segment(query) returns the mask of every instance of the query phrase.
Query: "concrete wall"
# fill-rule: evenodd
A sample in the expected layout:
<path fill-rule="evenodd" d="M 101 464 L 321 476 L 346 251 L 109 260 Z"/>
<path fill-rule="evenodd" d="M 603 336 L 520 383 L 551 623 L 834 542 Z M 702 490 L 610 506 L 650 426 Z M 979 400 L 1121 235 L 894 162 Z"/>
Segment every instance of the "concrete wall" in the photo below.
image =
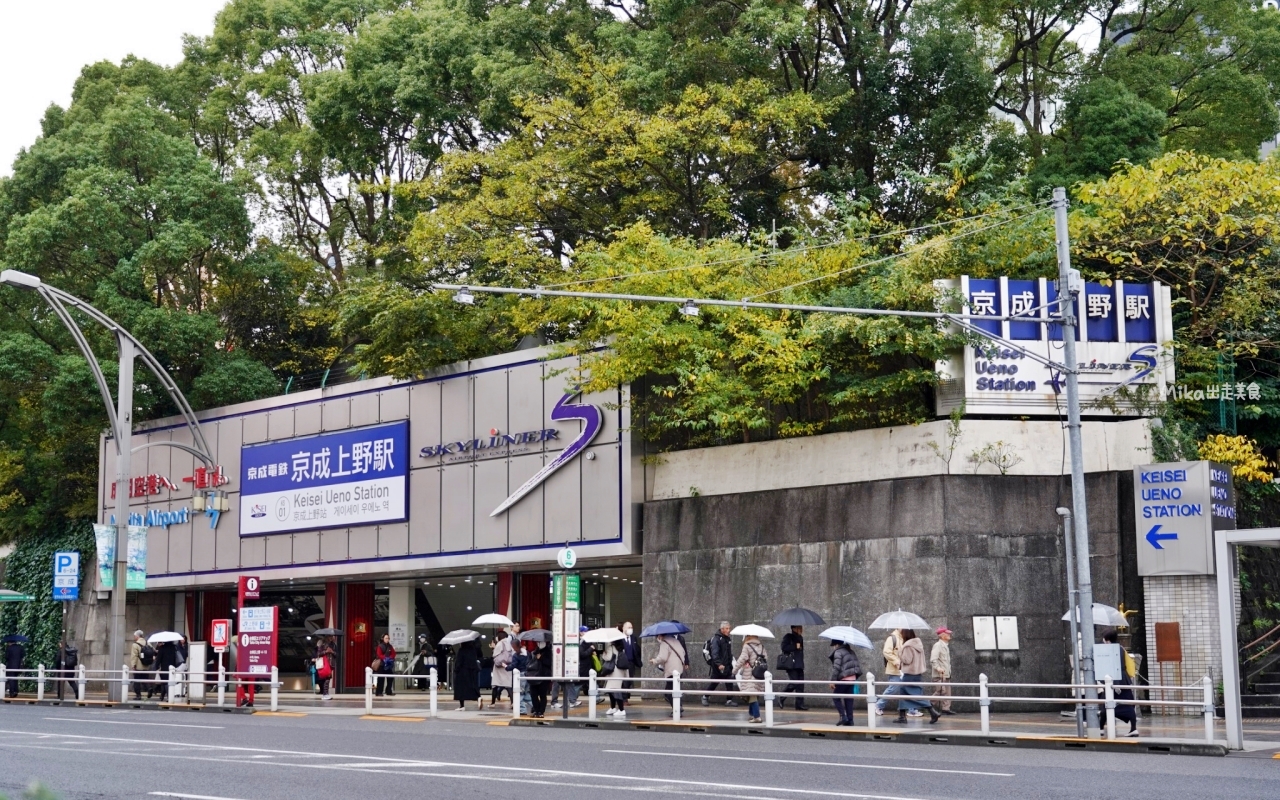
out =
<path fill-rule="evenodd" d="M 863 630 L 880 613 L 900 607 L 920 614 L 934 627 L 945 624 L 956 632 L 952 645 L 955 681 L 975 681 L 982 671 L 994 682 L 1063 682 L 1068 676 L 1065 565 L 1056 508 L 1069 498 L 1068 480 L 1062 477 L 947 475 L 653 501 L 644 506 L 645 620 L 677 618 L 695 629 L 687 640 L 696 652 L 720 619 L 766 624 L 780 610 L 797 605 L 812 608 L 832 624 L 850 624 Z M 1133 532 L 1123 524 L 1124 509 L 1132 505 L 1132 484 L 1124 472 L 1087 475 L 1095 599 L 1113 605 L 1142 591 L 1140 586 L 1126 585 L 1122 554 Z M 1017 615 L 1022 649 L 1015 653 L 974 653 L 972 619 L 973 615 Z M 808 677 L 819 680 L 829 676 L 828 648 L 809 630 Z M 858 652 L 864 667 L 882 675 L 884 665 L 878 653 Z M 694 676 L 705 676 L 706 668 L 695 654 Z M 923 637 L 927 651 L 936 639 L 931 630 Z M 775 642 L 769 644 L 771 665 L 778 649 Z M 865 631 L 881 641 L 884 632 Z"/>
<path fill-rule="evenodd" d="M 68 603 L 66 624 L 72 641 L 78 648 L 81 662 L 90 670 L 118 669 L 122 664 L 108 664 L 111 617 L 111 599 L 97 600 L 98 574 L 95 562 L 91 560 L 84 570 L 84 578 L 79 601 Z M 128 592 L 126 608 L 126 644 L 124 651 L 127 659 L 133 631 L 143 629 L 147 635 L 164 630 L 174 630 L 175 593 L 162 591 Z"/>
<path fill-rule="evenodd" d="M 683 451 L 660 455 L 646 469 L 646 499 L 654 500 L 859 482 L 945 474 L 999 474 L 989 462 L 977 466 L 968 459 L 974 452 L 1002 441 L 1019 461 L 1007 470 L 1010 475 L 1059 475 L 1065 470 L 1063 427 L 1056 421 L 964 420 L 949 465 L 930 444 L 948 451 L 947 420 L 912 425 Z M 1084 422 L 1082 432 L 1086 472 L 1120 471 L 1151 461 L 1150 432 L 1146 419 L 1117 422 Z"/>

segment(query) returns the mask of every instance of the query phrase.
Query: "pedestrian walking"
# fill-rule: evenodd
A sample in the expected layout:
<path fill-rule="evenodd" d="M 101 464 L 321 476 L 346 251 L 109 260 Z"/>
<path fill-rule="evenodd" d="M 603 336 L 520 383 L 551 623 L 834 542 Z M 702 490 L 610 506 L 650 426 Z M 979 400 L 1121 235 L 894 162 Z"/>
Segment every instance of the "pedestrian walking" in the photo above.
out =
<path fill-rule="evenodd" d="M 908 709 L 928 710 L 931 724 L 936 723 L 940 716 L 927 701 L 914 699 L 923 696 L 923 687 L 918 684 L 922 681 L 926 666 L 922 643 L 913 630 L 905 629 L 901 632 L 903 641 L 899 650 L 901 674 L 900 679 L 901 688 L 899 694 L 907 696 L 898 702 L 899 715 L 893 722 L 906 725 Z"/>
<path fill-rule="evenodd" d="M 1129 723 L 1130 728 L 1125 737 L 1138 737 L 1136 707 L 1134 694 L 1131 688 L 1136 672 L 1135 666 L 1126 649 L 1121 646 L 1121 679 L 1113 681 L 1113 695 L 1116 702 L 1114 713 L 1116 719 Z M 1116 629 L 1110 629 L 1103 634 L 1103 643 L 1119 644 Z"/>
<path fill-rule="evenodd" d="M 6 647 L 5 652 L 5 666 L 7 671 L 14 671 L 23 669 L 25 657 L 25 648 L 20 641 L 10 641 Z M 17 677 L 11 677 L 6 680 L 6 696 L 10 698 L 17 698 L 19 682 Z"/>
<path fill-rule="evenodd" d="M 605 677 L 605 689 L 610 695 L 610 707 L 606 714 L 618 720 L 626 717 L 626 696 L 624 690 L 626 681 L 629 677 L 629 670 L 618 666 L 625 654 L 616 646 L 624 643 L 620 640 L 616 643 L 608 643 L 604 649 L 600 674 Z"/>
<path fill-rule="evenodd" d="M 476 640 L 459 643 L 456 653 L 454 667 L 454 699 L 459 702 L 459 710 L 464 710 L 466 701 L 480 701 L 479 677 L 482 653 Z M 510 683 L 510 675 L 507 682 Z"/>
<path fill-rule="evenodd" d="M 658 668 L 666 680 L 667 693 L 665 697 L 668 704 L 673 705 L 674 675 L 684 672 L 684 662 L 686 655 L 685 648 L 674 635 L 658 635 L 656 639 L 659 646 L 657 654 L 650 662 Z"/>
<path fill-rule="evenodd" d="M 396 652 L 390 641 L 389 634 L 384 634 L 377 646 L 375 657 L 375 671 L 378 675 L 376 686 L 376 696 L 394 696 L 394 672 Z"/>
<path fill-rule="evenodd" d="M 768 668 L 767 653 L 758 636 L 749 635 L 744 638 L 743 647 L 734 664 L 734 668 L 739 688 L 747 697 L 749 714 L 748 723 L 761 723 L 760 710 L 760 700 L 764 691 L 764 675 Z"/>
<path fill-rule="evenodd" d="M 179 665 L 179 652 L 175 641 L 165 641 L 159 643 L 155 649 L 156 653 L 155 660 L 158 692 L 161 702 L 169 701 L 170 674 L 172 669 L 176 669 Z"/>
<path fill-rule="evenodd" d="M 493 666 L 491 678 L 492 687 L 491 694 L 491 706 L 496 705 L 500 700 L 504 689 L 509 701 L 514 702 L 512 691 L 513 680 L 511 672 L 511 663 L 515 654 L 511 639 L 505 630 L 498 630 L 493 641 L 490 645 L 493 652 Z"/>
<path fill-rule="evenodd" d="M 834 704 L 839 716 L 838 726 L 853 726 L 853 696 L 857 681 L 862 677 L 862 670 L 858 658 L 849 644 L 832 640 L 829 658 L 832 662 L 830 685 L 835 694 L 849 696 L 834 698 Z"/>
<path fill-rule="evenodd" d="M 334 665 L 334 659 L 336 655 L 336 639 L 331 636 L 322 636 L 317 640 L 313 663 L 315 670 L 317 682 L 319 686 L 322 700 L 327 701 L 332 699 L 331 691 Z"/>
<path fill-rule="evenodd" d="M 626 621 L 619 627 L 625 637 L 616 644 L 619 656 L 616 668 L 627 672 L 627 677 L 623 683 L 623 688 L 626 695 L 625 699 L 630 700 L 629 690 L 634 686 L 630 678 L 639 676 L 643 665 L 642 652 L 639 638 L 635 635 L 633 625 L 630 621 Z"/>
<path fill-rule="evenodd" d="M 721 621 L 718 631 L 704 644 L 704 658 L 708 664 L 711 681 L 706 690 L 712 692 L 722 685 L 726 691 L 734 691 L 732 679 L 734 657 L 730 635 L 731 625 L 729 621 Z M 733 697 L 728 697 L 724 705 L 732 707 L 738 705 Z M 709 696 L 704 694 L 701 699 L 703 707 L 709 705 Z"/>
<path fill-rule="evenodd" d="M 949 643 L 952 637 L 952 631 L 944 626 L 935 631 L 939 638 L 932 647 L 930 655 L 930 663 L 934 685 L 932 695 L 941 699 L 933 701 L 934 708 L 942 715 L 953 715 L 950 684 L 952 675 L 952 670 Z"/>
<path fill-rule="evenodd" d="M 553 663 L 551 649 L 545 641 L 537 641 L 534 650 L 530 655 L 527 676 L 540 679 L 530 682 L 530 692 L 532 703 L 532 714 L 533 718 L 543 718 L 545 714 L 549 689 L 549 681 L 543 679 L 551 677 Z"/>
<path fill-rule="evenodd" d="M 876 715 L 883 715 L 889 696 L 901 693 L 901 687 L 894 685 L 902 681 L 902 673 L 900 665 L 900 651 L 903 641 L 902 631 L 892 630 L 886 639 L 881 651 L 885 661 L 885 676 L 891 685 L 885 688 L 876 704 Z"/>
<path fill-rule="evenodd" d="M 155 663 L 155 650 L 145 641 L 143 630 L 135 630 L 130 652 L 130 665 L 132 684 L 135 700 L 142 700 L 142 690 L 146 688 L 148 700 L 153 696 L 154 689 L 146 673 Z"/>
<path fill-rule="evenodd" d="M 78 650 L 72 641 L 65 641 L 61 649 L 59 668 L 62 680 L 69 689 L 72 698 L 78 698 L 78 689 L 76 681 L 76 669 L 78 665 Z M 62 699 L 63 686 L 61 681 L 58 685 L 59 691 L 59 699 Z"/>
<path fill-rule="evenodd" d="M 790 632 L 785 635 L 780 643 L 779 668 L 786 672 L 789 682 L 784 691 L 789 694 L 796 693 L 801 695 L 795 699 L 794 708 L 798 711 L 808 710 L 803 697 L 804 689 L 805 670 L 805 660 L 803 630 L 803 626 L 791 626 Z M 779 709 L 785 706 L 785 697 L 778 697 L 777 702 Z"/>

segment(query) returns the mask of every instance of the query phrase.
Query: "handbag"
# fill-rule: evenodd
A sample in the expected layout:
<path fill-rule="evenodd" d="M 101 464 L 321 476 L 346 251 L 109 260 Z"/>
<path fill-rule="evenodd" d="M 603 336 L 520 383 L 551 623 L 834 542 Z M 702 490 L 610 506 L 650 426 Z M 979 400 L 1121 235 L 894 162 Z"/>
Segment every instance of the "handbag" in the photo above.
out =
<path fill-rule="evenodd" d="M 616 658 L 611 658 L 602 662 L 600 669 L 598 671 L 598 675 L 603 676 L 611 675 L 615 671 L 616 665 Z"/>

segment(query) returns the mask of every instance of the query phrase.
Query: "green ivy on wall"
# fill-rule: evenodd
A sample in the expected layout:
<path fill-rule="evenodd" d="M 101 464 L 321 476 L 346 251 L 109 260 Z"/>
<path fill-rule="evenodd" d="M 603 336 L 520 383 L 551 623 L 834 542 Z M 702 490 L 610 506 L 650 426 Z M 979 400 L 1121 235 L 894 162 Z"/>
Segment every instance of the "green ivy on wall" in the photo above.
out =
<path fill-rule="evenodd" d="M 91 524 L 83 521 L 68 521 L 54 528 L 38 533 L 21 536 L 15 543 L 15 549 L 5 561 L 5 578 L 6 588 L 34 596 L 34 601 L 22 603 L 6 603 L 0 611 L 0 636 L 16 633 L 29 637 L 26 660 L 29 668 L 42 663 L 50 667 L 55 663 L 61 631 L 62 611 L 59 602 L 52 599 L 52 575 L 54 552 L 74 549 L 80 552 L 81 576 L 80 586 L 84 586 L 85 568 L 96 564 L 96 547 Z"/>

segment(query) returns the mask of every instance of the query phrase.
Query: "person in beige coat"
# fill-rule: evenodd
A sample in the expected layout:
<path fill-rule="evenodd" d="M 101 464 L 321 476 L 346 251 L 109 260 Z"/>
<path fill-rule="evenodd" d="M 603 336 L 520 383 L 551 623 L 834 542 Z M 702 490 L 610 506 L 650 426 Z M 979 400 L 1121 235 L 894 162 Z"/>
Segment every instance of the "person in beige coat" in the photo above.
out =
<path fill-rule="evenodd" d="M 952 631 L 944 626 L 936 630 L 939 640 L 933 645 L 930 655 L 930 664 L 932 672 L 932 679 L 935 684 L 931 694 L 939 699 L 933 701 L 934 706 L 942 715 L 955 715 L 951 708 L 951 689 L 950 684 L 952 676 L 951 659 L 949 645 L 952 635 Z"/>
<path fill-rule="evenodd" d="M 757 636 L 745 636 L 742 651 L 734 663 L 734 669 L 738 679 L 740 691 L 747 695 L 749 703 L 749 723 L 761 723 L 760 712 L 760 699 L 764 692 L 764 681 L 755 677 L 753 672 L 757 664 L 764 664 L 767 669 L 768 658 L 764 647 Z"/>
<path fill-rule="evenodd" d="M 882 654 L 885 660 L 885 667 L 884 672 L 887 680 L 892 684 L 896 684 L 902 680 L 902 672 L 900 664 L 900 651 L 903 641 L 902 632 L 898 630 L 893 630 L 886 639 L 882 649 Z M 877 701 L 875 714 L 883 715 L 890 695 L 900 694 L 902 687 L 894 685 L 887 686 Z"/>
<path fill-rule="evenodd" d="M 625 719 L 626 713 L 626 696 L 624 692 L 624 682 L 630 678 L 629 670 L 616 668 L 619 651 L 614 643 L 608 643 L 602 653 L 601 660 L 604 665 L 614 665 L 613 670 L 605 678 L 604 688 L 610 695 L 610 709 L 606 712 L 606 716 L 611 716 L 617 719 Z"/>
<path fill-rule="evenodd" d="M 650 663 L 658 667 L 662 672 L 667 681 L 666 688 L 668 693 L 665 697 L 666 702 L 670 705 L 672 704 L 672 693 L 674 686 L 674 675 L 683 672 L 686 655 L 683 646 L 675 636 L 658 635 L 656 638 L 659 645 L 659 649 L 655 657 L 651 659 Z"/>
<path fill-rule="evenodd" d="M 933 724 L 938 721 L 939 715 L 928 701 L 916 698 L 923 696 L 923 687 L 919 685 L 923 680 L 927 665 L 921 641 L 911 629 L 902 630 L 903 642 L 899 652 L 902 673 L 901 678 L 901 694 L 907 696 L 898 702 L 899 715 L 893 722 L 906 725 L 908 708 L 927 711 Z"/>

